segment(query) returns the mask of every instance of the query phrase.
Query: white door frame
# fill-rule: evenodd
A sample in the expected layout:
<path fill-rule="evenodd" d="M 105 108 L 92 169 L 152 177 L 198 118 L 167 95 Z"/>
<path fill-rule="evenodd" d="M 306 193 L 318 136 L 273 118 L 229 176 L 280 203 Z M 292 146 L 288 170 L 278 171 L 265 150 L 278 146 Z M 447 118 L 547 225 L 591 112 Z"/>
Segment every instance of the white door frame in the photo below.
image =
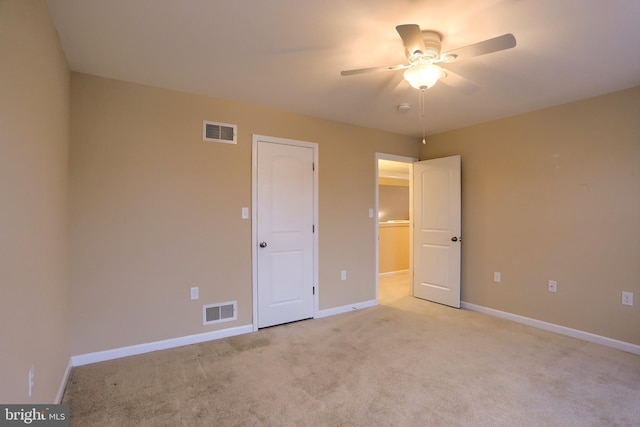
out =
<path fill-rule="evenodd" d="M 410 260 L 409 275 L 413 279 L 413 220 L 412 216 L 413 208 L 413 163 L 419 160 L 418 158 L 375 152 L 375 218 L 374 222 L 375 234 L 375 293 L 376 303 L 378 302 L 379 280 L 379 187 L 379 173 L 378 166 L 379 160 L 387 160 L 401 162 L 410 164 L 409 191 L 410 198 L 409 203 L 410 242 L 409 255 Z"/>
<path fill-rule="evenodd" d="M 251 226 L 252 230 L 251 243 L 252 248 L 251 252 L 252 260 L 252 290 L 253 312 L 253 331 L 258 331 L 258 308 L 257 251 L 258 247 L 257 228 L 257 157 L 258 141 L 289 145 L 310 148 L 313 150 L 313 160 L 314 164 L 313 177 L 313 220 L 315 227 L 313 235 L 313 281 L 315 290 L 314 295 L 314 310 L 313 317 L 315 317 L 319 309 L 318 252 L 318 236 L 319 232 L 318 213 L 318 143 L 283 138 L 254 134 L 252 135 L 252 217 Z"/>

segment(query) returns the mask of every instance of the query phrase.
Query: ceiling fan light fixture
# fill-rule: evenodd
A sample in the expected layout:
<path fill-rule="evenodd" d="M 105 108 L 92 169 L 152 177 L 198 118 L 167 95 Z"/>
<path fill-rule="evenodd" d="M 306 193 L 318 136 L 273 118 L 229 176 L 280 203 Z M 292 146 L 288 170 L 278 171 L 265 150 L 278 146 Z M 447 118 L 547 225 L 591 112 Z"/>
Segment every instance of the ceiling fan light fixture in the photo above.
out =
<path fill-rule="evenodd" d="M 421 63 L 407 69 L 404 73 L 404 77 L 411 86 L 417 89 L 427 89 L 436 84 L 439 79 L 445 76 L 444 70 L 439 66 L 429 63 Z"/>

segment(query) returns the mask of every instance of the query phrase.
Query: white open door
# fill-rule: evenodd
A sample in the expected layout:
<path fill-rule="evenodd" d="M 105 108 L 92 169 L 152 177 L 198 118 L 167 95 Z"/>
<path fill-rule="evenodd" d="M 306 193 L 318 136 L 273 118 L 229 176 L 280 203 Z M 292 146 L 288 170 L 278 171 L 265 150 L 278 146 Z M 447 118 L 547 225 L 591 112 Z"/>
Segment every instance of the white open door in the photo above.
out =
<path fill-rule="evenodd" d="M 256 158 L 255 173 L 255 242 L 254 253 L 257 266 L 255 279 L 257 326 L 260 328 L 314 317 L 315 210 L 315 147 L 310 143 L 257 136 L 253 139 Z"/>
<path fill-rule="evenodd" d="M 460 304 L 461 221 L 461 176 L 460 155 L 424 161 L 414 163 L 413 172 L 413 272 L 413 293 L 416 297 L 459 308 Z"/>

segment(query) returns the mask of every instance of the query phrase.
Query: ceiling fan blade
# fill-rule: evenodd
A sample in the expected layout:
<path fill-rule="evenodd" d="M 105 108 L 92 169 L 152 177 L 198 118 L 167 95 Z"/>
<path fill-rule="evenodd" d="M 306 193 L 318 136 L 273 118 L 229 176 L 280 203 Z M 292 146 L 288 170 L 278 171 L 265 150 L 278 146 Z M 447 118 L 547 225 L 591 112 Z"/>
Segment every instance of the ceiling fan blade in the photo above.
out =
<path fill-rule="evenodd" d="M 409 65 L 399 64 L 397 65 L 381 66 L 364 68 L 358 69 L 345 70 L 340 72 L 341 76 L 346 76 L 365 73 L 383 71 L 392 71 L 397 70 L 404 69 L 409 67 Z"/>
<path fill-rule="evenodd" d="M 440 79 L 443 83 L 460 91 L 468 95 L 475 93 L 480 87 L 474 83 L 467 79 L 453 72 L 448 69 L 445 69 L 446 76 Z"/>
<path fill-rule="evenodd" d="M 516 40 L 513 34 L 509 33 L 480 42 L 443 53 L 441 56 L 443 62 L 451 62 L 482 55 L 516 47 Z"/>
<path fill-rule="evenodd" d="M 408 56 L 412 56 L 417 51 L 424 53 L 426 49 L 422 36 L 421 31 L 419 26 L 415 24 L 405 24 L 396 26 L 396 29 L 402 40 L 405 48 L 408 53 Z"/>

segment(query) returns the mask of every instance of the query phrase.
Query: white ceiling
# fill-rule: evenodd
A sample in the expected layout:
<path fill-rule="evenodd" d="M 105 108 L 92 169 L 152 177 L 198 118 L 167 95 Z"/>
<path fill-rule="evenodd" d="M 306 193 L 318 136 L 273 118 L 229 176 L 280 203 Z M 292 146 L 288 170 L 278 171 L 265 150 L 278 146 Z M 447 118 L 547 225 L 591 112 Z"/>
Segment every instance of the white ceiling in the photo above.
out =
<path fill-rule="evenodd" d="M 515 48 L 447 65 L 452 70 L 482 87 L 470 96 L 440 82 L 426 92 L 426 134 L 436 133 L 640 85 L 640 0 L 269 0 L 47 0 L 72 70 L 123 80 L 257 104 L 328 119 L 415 136 L 423 134 L 418 112 L 418 92 L 402 79 L 402 70 L 341 77 L 340 70 L 406 63 L 403 46 L 394 26 L 411 22 L 425 29 L 438 30 L 443 36 L 443 52 L 511 32 L 518 40 Z M 410 103 L 410 112 L 397 112 L 397 104 Z"/>

